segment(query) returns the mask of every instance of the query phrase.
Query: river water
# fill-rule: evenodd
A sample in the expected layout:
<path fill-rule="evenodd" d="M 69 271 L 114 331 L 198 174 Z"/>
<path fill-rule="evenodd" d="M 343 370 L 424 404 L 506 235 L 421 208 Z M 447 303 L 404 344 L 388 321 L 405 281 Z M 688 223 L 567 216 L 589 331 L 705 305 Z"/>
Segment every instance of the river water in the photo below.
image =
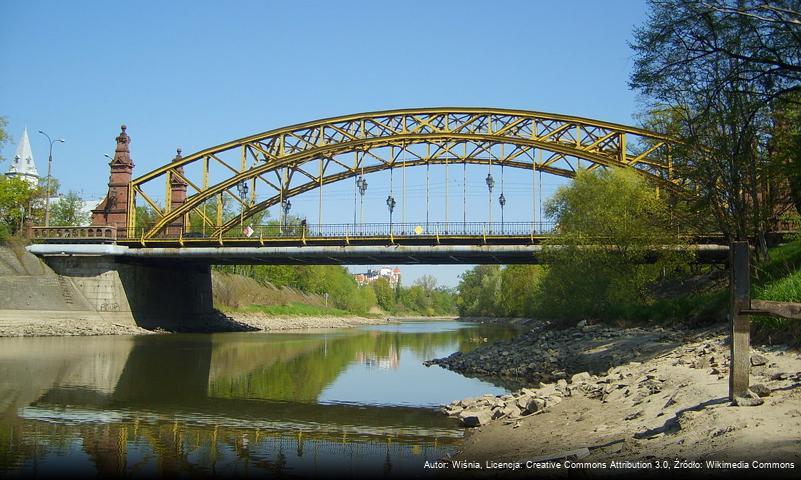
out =
<path fill-rule="evenodd" d="M 336 473 L 364 476 L 404 476 L 431 473 L 422 469 L 424 461 L 438 460 L 459 446 L 463 433 L 457 422 L 438 413 L 436 407 L 454 400 L 488 393 L 503 394 L 504 388 L 436 367 L 423 367 L 422 361 L 472 349 L 486 341 L 512 337 L 513 331 L 501 327 L 448 321 L 412 322 L 349 329 L 287 333 L 174 334 L 122 337 L 0 338 L 0 477 L 29 476 L 103 475 L 145 477 L 166 475 L 283 476 L 326 476 Z"/>

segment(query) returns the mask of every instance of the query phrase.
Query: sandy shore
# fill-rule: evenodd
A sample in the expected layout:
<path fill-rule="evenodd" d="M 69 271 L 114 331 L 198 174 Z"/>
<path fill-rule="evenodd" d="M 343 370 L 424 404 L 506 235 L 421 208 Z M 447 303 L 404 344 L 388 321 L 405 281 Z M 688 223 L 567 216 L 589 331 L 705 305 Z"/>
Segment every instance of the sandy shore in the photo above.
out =
<path fill-rule="evenodd" d="M 177 332 L 206 333 L 229 332 L 303 330 L 314 329 L 344 328 L 394 323 L 409 319 L 383 317 L 335 316 L 286 316 L 272 317 L 256 313 L 223 313 L 194 320 L 178 327 L 172 326 L 150 330 L 122 322 L 116 322 L 93 312 L 73 311 L 0 310 L 0 337 L 39 336 L 82 336 L 105 335 L 136 335 Z"/>
<path fill-rule="evenodd" d="M 398 323 L 396 319 L 385 317 L 333 316 L 280 316 L 274 317 L 256 313 L 226 313 L 232 320 L 247 326 L 253 330 L 264 331 L 276 331 L 310 329 L 347 328 L 368 325 L 378 325 L 392 323 Z"/>
<path fill-rule="evenodd" d="M 547 377 L 550 383 L 535 383 L 510 395 L 465 399 L 446 406 L 443 411 L 479 427 L 467 429 L 463 450 L 454 458 L 483 466 L 471 469 L 473 474 L 493 476 L 544 474 L 567 477 L 567 471 L 551 468 L 534 472 L 524 466 L 527 460 L 561 463 L 573 461 L 606 465 L 582 470 L 595 476 L 638 472 L 659 473 L 654 464 L 657 460 L 688 460 L 705 472 L 726 475 L 735 470 L 707 468 L 706 461 L 747 462 L 755 472 L 752 462 L 785 462 L 784 466 L 761 470 L 770 476 L 797 475 L 801 466 L 801 352 L 782 346 L 752 349 L 751 386 L 765 403 L 752 407 L 734 407 L 728 400 L 728 365 L 729 349 L 724 325 L 714 330 L 683 338 L 678 345 L 670 345 L 682 336 L 660 329 L 652 335 L 654 343 L 648 341 L 647 329 L 640 329 L 628 335 L 607 328 L 570 329 L 557 335 L 564 340 L 545 339 L 548 368 L 559 367 L 538 377 Z M 494 349 L 483 348 L 469 354 L 491 366 L 490 351 L 509 358 L 513 344 L 521 358 L 527 355 L 526 349 L 543 351 L 535 341 L 528 348 L 521 342 L 511 342 Z M 576 352 L 575 343 L 580 343 L 583 352 L 606 353 L 597 370 Z M 652 469 L 614 470 L 609 467 L 614 461 L 648 463 Z M 486 469 L 486 462 L 521 462 L 521 468 Z M 471 369 L 474 362 L 458 357 L 451 365 Z M 521 371 L 528 378 L 537 377 L 526 362 Z M 631 359 L 631 341 L 635 341 L 638 361 Z M 588 370 L 576 372 L 574 364 Z M 571 353 L 563 359 L 559 352 Z M 619 352 L 621 344 L 629 347 Z"/>

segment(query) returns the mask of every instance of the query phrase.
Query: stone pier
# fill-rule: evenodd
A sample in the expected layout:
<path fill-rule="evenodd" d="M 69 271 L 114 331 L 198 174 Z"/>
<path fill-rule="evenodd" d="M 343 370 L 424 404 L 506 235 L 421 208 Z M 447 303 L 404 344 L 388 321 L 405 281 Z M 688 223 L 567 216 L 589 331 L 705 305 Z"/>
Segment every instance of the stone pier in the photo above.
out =
<path fill-rule="evenodd" d="M 201 321 L 214 313 L 213 307 L 210 266 L 206 265 L 185 264 L 177 262 L 139 262 L 111 255 L 86 256 L 82 255 L 62 256 L 53 255 L 44 257 L 45 262 L 58 274 L 68 278 L 92 307 L 105 318 L 122 323 L 134 322 L 138 326 L 150 329 L 158 327 L 181 330 Z"/>

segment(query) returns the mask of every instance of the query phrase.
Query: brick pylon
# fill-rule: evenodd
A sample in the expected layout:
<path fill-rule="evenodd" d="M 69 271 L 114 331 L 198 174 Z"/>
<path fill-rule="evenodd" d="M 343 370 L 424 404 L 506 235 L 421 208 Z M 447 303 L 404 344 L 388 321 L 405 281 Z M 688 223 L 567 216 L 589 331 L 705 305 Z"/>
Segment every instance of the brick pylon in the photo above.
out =
<path fill-rule="evenodd" d="M 92 211 L 91 220 L 91 226 L 116 226 L 118 237 L 127 237 L 128 205 L 128 190 L 132 175 L 134 164 L 130 156 L 129 145 L 132 139 L 126 132 L 126 125 L 121 125 L 121 133 L 116 138 L 117 144 L 114 157 L 110 163 L 110 176 L 107 197 Z"/>
<path fill-rule="evenodd" d="M 179 166 L 170 173 L 170 185 L 171 189 L 170 206 L 171 211 L 182 206 L 186 199 L 188 183 L 182 178 L 184 171 L 182 166 Z M 171 222 L 167 230 L 170 235 L 178 236 L 185 226 L 183 217 Z M 181 149 L 178 147 L 173 163 L 178 162 L 182 159 L 181 154 Z"/>

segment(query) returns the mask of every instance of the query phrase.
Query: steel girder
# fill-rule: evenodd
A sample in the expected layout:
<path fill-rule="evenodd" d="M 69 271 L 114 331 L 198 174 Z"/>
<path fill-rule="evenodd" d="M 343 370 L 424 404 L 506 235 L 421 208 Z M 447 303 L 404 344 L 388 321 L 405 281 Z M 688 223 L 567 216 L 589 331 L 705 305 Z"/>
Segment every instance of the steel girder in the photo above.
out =
<path fill-rule="evenodd" d="M 542 112 L 481 108 L 430 108 L 365 113 L 314 121 L 278 129 L 228 142 L 173 161 L 133 180 L 129 188 L 129 232 L 135 232 L 137 197 L 141 197 L 158 214 L 158 221 L 140 236 L 146 239 L 156 237 L 171 223 L 187 220 L 190 212 L 198 212 L 202 222 L 213 227 L 214 234 L 224 233 L 239 223 L 240 217 L 226 222 L 222 221 L 223 196 L 230 197 L 241 205 L 245 218 L 295 195 L 358 175 L 395 168 L 435 164 L 492 164 L 573 177 L 583 161 L 589 162 L 588 169 L 611 167 L 631 168 L 669 190 L 682 191 L 680 180 L 672 177 L 670 150 L 675 141 L 665 136 L 633 127 L 590 119 Z M 193 193 L 177 208 L 170 210 L 171 181 L 185 182 Z M 144 192 L 148 186 L 165 181 L 165 200 L 162 207 Z M 204 204 L 215 199 L 217 206 L 216 219 L 210 219 Z M 250 185 L 248 197 L 234 193 L 244 184 Z M 257 194 L 257 189 L 265 189 L 267 194 Z"/>

